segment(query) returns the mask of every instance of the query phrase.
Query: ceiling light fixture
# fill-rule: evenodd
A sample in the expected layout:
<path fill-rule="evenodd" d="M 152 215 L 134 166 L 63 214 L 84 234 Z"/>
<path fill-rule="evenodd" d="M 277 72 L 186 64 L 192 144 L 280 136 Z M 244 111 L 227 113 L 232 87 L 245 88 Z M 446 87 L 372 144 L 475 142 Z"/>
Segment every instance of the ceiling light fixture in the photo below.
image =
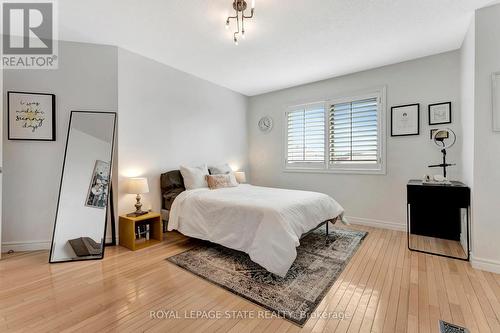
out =
<path fill-rule="evenodd" d="M 233 40 L 236 46 L 238 43 L 238 35 L 241 34 L 242 39 L 245 39 L 245 29 L 244 20 L 247 19 L 253 18 L 255 5 L 255 0 L 252 0 L 251 5 L 251 11 L 250 16 L 245 16 L 245 11 L 247 8 L 247 2 L 244 0 L 233 0 L 233 7 L 235 11 L 235 16 L 229 16 L 226 20 L 226 24 L 224 28 L 229 29 L 231 20 L 234 19 L 236 20 L 237 30 L 233 35 Z M 239 24 L 241 20 L 241 25 Z"/>

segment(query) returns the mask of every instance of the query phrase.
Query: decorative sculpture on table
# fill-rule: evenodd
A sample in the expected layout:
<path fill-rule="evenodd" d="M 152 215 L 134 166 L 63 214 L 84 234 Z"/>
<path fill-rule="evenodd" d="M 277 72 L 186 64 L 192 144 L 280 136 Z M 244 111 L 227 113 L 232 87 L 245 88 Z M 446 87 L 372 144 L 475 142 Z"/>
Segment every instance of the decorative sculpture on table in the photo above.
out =
<path fill-rule="evenodd" d="M 447 149 L 451 147 L 455 144 L 456 140 L 456 135 L 451 129 L 447 128 L 445 129 L 440 129 L 436 130 L 433 134 L 433 141 L 440 149 L 443 156 L 441 164 L 437 164 L 429 165 L 430 168 L 434 168 L 439 167 L 443 168 L 443 177 L 441 181 L 439 181 L 439 177 L 435 177 L 435 181 L 445 183 L 450 183 L 447 179 L 447 167 L 453 166 L 457 164 L 449 164 L 446 159 L 447 155 Z"/>

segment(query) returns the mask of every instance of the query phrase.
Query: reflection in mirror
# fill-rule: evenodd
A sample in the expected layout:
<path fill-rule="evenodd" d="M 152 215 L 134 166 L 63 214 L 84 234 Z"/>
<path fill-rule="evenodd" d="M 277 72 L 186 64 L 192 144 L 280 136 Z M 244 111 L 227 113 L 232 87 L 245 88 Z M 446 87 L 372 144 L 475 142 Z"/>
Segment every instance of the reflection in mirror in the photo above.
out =
<path fill-rule="evenodd" d="M 465 230 L 459 235 L 463 237 L 458 239 L 451 237 L 444 236 L 438 237 L 434 237 L 414 227 L 410 225 L 409 242 L 410 249 L 415 250 L 461 259 L 467 259 L 467 246 L 465 238 L 466 236 Z M 437 224 L 443 221 L 436 221 Z M 461 227 L 465 229 L 464 225 Z M 461 223 L 465 225 L 465 222 Z"/>
<path fill-rule="evenodd" d="M 57 262 L 92 259 L 102 259 L 104 252 L 104 243 L 113 151 L 116 117 L 116 112 L 97 112 L 73 111 L 71 115 L 61 180 L 60 190 L 50 257 L 50 263 Z"/>

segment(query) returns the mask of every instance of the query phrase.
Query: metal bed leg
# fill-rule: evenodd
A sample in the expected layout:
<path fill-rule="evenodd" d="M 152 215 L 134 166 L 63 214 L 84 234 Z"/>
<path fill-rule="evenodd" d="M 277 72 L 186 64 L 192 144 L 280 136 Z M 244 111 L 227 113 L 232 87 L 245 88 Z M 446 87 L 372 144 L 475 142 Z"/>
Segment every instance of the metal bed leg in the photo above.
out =
<path fill-rule="evenodd" d="M 337 222 L 337 218 L 335 218 L 323 222 L 321 223 L 313 229 L 303 234 L 300 238 L 301 239 L 302 239 L 312 232 L 316 230 L 321 228 L 324 224 L 326 228 L 326 233 L 325 238 L 328 242 L 329 238 L 329 223 L 335 224 Z"/>
<path fill-rule="evenodd" d="M 329 232 L 329 221 L 326 221 L 326 240 L 328 240 Z"/>

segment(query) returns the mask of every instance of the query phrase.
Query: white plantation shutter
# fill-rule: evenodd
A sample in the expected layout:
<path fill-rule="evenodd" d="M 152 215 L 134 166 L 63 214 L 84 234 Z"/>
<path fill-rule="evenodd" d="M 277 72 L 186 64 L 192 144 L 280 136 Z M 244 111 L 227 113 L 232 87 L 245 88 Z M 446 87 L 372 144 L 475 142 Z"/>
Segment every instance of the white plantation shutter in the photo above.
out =
<path fill-rule="evenodd" d="M 304 166 L 311 167 L 323 167 L 325 162 L 325 138 L 326 134 L 325 117 L 325 111 L 324 104 L 317 104 L 291 109 L 287 113 L 286 162 L 287 166 L 296 167 Z"/>
<path fill-rule="evenodd" d="M 379 118 L 380 116 L 379 97 L 375 97 L 366 99 L 332 104 L 329 111 L 329 161 L 331 166 L 350 164 L 377 164 L 381 162 L 381 157 Z"/>
<path fill-rule="evenodd" d="M 295 172 L 321 172 L 344 173 L 377 174 L 385 174 L 385 136 L 385 109 L 386 91 L 384 87 L 376 90 L 355 96 L 336 98 L 319 103 L 290 107 L 285 115 L 284 152 L 285 168 Z"/>

